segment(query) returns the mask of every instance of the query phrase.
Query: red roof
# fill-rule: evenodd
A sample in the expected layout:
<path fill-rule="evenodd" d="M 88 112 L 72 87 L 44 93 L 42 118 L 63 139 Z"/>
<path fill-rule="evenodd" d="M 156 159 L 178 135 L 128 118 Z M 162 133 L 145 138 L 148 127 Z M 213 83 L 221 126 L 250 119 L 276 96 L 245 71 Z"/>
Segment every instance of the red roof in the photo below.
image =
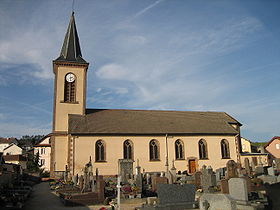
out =
<path fill-rule="evenodd" d="M 12 141 L 16 138 L 4 138 L 0 137 L 0 144 L 8 144 L 12 143 Z"/>
<path fill-rule="evenodd" d="M 275 139 L 279 139 L 280 141 L 280 136 L 274 136 L 271 140 L 264 145 L 264 147 L 265 149 L 268 145 L 269 147 L 269 144 L 273 142 Z"/>

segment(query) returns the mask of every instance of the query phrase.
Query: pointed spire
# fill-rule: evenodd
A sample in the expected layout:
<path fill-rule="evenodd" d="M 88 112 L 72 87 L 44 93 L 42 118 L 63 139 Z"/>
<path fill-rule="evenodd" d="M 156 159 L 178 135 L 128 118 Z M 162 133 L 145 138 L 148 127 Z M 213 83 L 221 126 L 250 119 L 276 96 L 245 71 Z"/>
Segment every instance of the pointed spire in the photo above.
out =
<path fill-rule="evenodd" d="M 80 48 L 79 39 L 76 27 L 74 15 L 74 12 L 72 12 L 72 13 L 68 27 L 64 40 L 60 55 L 55 61 L 65 61 L 81 63 L 87 63 L 82 57 L 81 49 Z"/>

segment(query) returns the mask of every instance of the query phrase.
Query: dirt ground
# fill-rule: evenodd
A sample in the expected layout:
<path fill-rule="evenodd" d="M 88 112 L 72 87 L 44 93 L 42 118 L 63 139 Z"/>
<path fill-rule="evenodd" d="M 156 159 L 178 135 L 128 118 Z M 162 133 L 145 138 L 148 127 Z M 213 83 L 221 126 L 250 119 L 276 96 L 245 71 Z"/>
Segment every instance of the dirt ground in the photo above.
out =
<path fill-rule="evenodd" d="M 102 207 L 108 207 L 110 206 L 101 205 L 83 206 L 69 207 L 65 207 L 59 199 L 59 198 L 55 193 L 50 190 L 48 182 L 41 182 L 43 183 L 38 184 L 33 187 L 34 192 L 32 194 L 30 198 L 27 202 L 24 207 L 24 210 L 63 210 L 67 209 L 70 210 L 98 210 Z M 134 210 L 135 207 L 140 206 L 145 201 L 142 199 L 132 199 L 130 200 L 126 200 L 121 203 L 121 210 Z"/>

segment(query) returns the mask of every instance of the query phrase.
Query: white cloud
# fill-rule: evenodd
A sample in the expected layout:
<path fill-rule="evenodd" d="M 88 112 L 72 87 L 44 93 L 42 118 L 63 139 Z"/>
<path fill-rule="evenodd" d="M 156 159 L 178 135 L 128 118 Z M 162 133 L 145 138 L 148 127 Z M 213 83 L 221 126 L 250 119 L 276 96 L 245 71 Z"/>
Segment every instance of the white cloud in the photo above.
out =
<path fill-rule="evenodd" d="M 114 63 L 109 63 L 111 64 L 107 64 L 99 68 L 96 73 L 99 78 L 103 79 L 120 80 L 122 80 L 126 78 L 127 74 L 127 70 L 122 66 L 118 64 Z"/>
<path fill-rule="evenodd" d="M 141 16 L 151 9 L 156 6 L 160 3 L 164 1 L 165 0 L 158 0 L 156 1 L 143 9 L 135 14 L 133 17 L 133 18 L 137 18 Z"/>

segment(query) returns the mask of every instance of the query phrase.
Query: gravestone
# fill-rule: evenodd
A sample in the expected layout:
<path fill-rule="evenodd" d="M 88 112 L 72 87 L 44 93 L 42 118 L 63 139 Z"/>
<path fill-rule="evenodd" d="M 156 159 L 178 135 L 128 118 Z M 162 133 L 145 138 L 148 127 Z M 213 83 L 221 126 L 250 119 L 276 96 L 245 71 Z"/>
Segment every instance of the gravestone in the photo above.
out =
<path fill-rule="evenodd" d="M 78 173 L 77 175 L 72 177 L 73 184 L 75 187 L 78 183 Z"/>
<path fill-rule="evenodd" d="M 98 176 L 98 179 L 96 181 L 96 191 L 98 195 L 98 200 L 101 202 L 105 201 L 104 200 L 104 195 L 105 181 L 103 180 L 103 176 Z"/>
<path fill-rule="evenodd" d="M 148 173 L 146 173 L 146 179 L 147 185 L 150 185 L 151 183 L 151 175 Z"/>
<path fill-rule="evenodd" d="M 172 163 L 172 167 L 169 172 L 169 184 L 172 184 L 176 182 L 176 170 L 174 162 L 175 162 L 173 159 Z"/>
<path fill-rule="evenodd" d="M 161 184 L 158 184 L 158 188 L 157 192 L 158 196 L 158 204 L 161 206 L 167 206 L 171 208 L 169 209 L 179 209 L 180 205 L 182 208 L 180 209 L 191 208 L 192 208 L 195 203 L 195 193 L 196 189 L 194 185 L 185 184 L 185 185 L 162 184 Z"/>
<path fill-rule="evenodd" d="M 204 165 L 201 170 L 201 186 L 203 190 L 204 193 L 214 192 L 214 188 L 216 185 L 216 178 L 212 168 L 210 167 L 206 168 L 206 166 Z"/>
<path fill-rule="evenodd" d="M 265 183 L 272 184 L 273 184 L 277 182 L 277 177 L 275 176 L 265 175 L 261 175 L 257 177 L 262 180 L 265 185 Z"/>
<path fill-rule="evenodd" d="M 247 158 L 245 158 L 244 163 L 245 169 L 247 174 L 250 175 L 251 175 L 251 171 L 249 159 Z"/>
<path fill-rule="evenodd" d="M 273 167 L 268 167 L 270 168 L 267 168 L 268 175 L 275 176 L 275 171 Z"/>
<path fill-rule="evenodd" d="M 152 176 L 152 191 L 157 191 L 157 185 L 162 184 L 168 184 L 168 179 L 169 178 L 165 177 Z"/>
<path fill-rule="evenodd" d="M 127 159 L 119 159 L 118 164 L 119 162 L 119 174 L 121 177 L 121 182 L 126 183 L 128 183 L 128 180 L 132 178 L 133 176 L 133 160 Z"/>
<path fill-rule="evenodd" d="M 189 176 L 183 175 L 180 179 L 180 184 L 195 184 L 195 177 L 193 176 Z"/>
<path fill-rule="evenodd" d="M 265 170 L 264 167 L 259 165 L 259 167 L 258 165 L 255 169 L 255 173 L 256 175 L 260 175 L 265 174 Z"/>
<path fill-rule="evenodd" d="M 201 188 L 201 177 L 202 173 L 199 171 L 197 172 L 195 172 L 194 177 L 194 183 L 196 187 L 197 188 Z"/>
<path fill-rule="evenodd" d="M 227 179 L 234 178 L 238 177 L 237 166 L 236 162 L 233 160 L 229 160 L 227 163 L 226 167 L 227 169 L 227 173 L 226 177 Z"/>
<path fill-rule="evenodd" d="M 218 182 L 225 177 L 226 172 L 226 168 L 218 168 L 220 169 L 216 169 L 216 181 Z"/>
<path fill-rule="evenodd" d="M 224 194 L 215 194 L 203 193 L 199 200 L 199 202 L 200 210 L 236 210 L 236 203 L 231 197 L 231 196 Z"/>
<path fill-rule="evenodd" d="M 80 175 L 79 180 L 79 186 L 80 190 L 83 190 L 84 184 L 84 180 L 83 175 Z"/>
<path fill-rule="evenodd" d="M 136 172 L 135 179 L 135 184 L 138 190 L 137 194 L 138 193 L 142 193 L 143 181 L 142 175 L 141 172 L 141 167 L 139 165 L 139 160 L 137 160 Z"/>
<path fill-rule="evenodd" d="M 280 191 L 280 183 L 274 183 L 276 184 L 267 185 L 263 186 L 265 187 L 266 194 L 268 197 L 269 205 L 267 209 L 275 210 L 279 210 L 280 208 L 280 201 L 279 197 Z"/>
<path fill-rule="evenodd" d="M 221 187 L 220 185 L 221 191 L 221 193 L 225 194 L 229 194 L 229 189 L 228 180 L 226 179 L 222 179 L 221 182 Z"/>
<path fill-rule="evenodd" d="M 241 178 L 232 178 L 228 180 L 229 186 L 229 193 L 232 198 L 239 201 L 248 201 L 248 196 L 247 183 L 245 179 Z"/>
<path fill-rule="evenodd" d="M 247 176 L 242 176 L 244 177 L 239 177 L 245 179 L 247 184 L 247 189 L 248 193 L 251 193 L 252 191 L 252 183 L 251 179 Z"/>

